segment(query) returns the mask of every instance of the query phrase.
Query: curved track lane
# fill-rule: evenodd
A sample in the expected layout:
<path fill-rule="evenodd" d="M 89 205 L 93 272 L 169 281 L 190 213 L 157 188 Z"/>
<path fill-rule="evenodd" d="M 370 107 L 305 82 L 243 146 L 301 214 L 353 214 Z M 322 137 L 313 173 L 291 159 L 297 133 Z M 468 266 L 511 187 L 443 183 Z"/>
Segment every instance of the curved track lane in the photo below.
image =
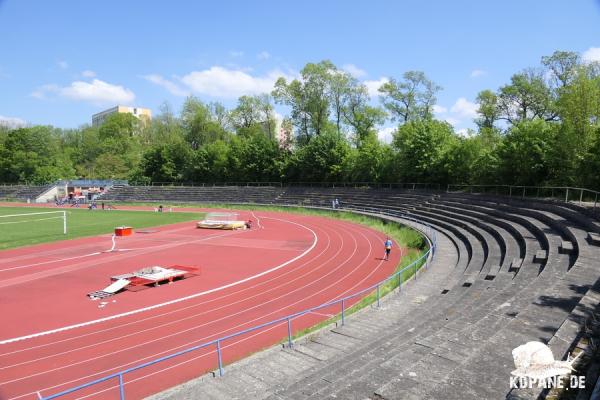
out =
<path fill-rule="evenodd" d="M 10 311 L 11 321 L 0 333 L 0 399 L 36 399 L 36 390 L 48 395 L 132 366 L 354 293 L 379 281 L 390 274 L 399 260 L 398 251 L 393 252 L 391 262 L 381 261 L 383 235 L 366 227 L 342 221 L 280 213 L 256 212 L 253 217 L 258 220 L 257 228 L 250 231 L 220 232 L 196 230 L 188 223 L 162 227 L 154 234 L 138 234 L 119 244 L 135 250 L 116 253 L 101 253 L 106 238 L 91 238 L 75 241 L 67 249 L 63 243 L 0 253 L 0 302 L 3 315 Z M 203 268 L 201 276 L 138 292 L 126 292 L 109 299 L 104 308 L 84 297 L 90 287 L 106 282 L 107 276 L 154 264 L 197 264 Z M 216 367 L 215 347 L 201 350 L 125 375 L 127 398 L 141 398 L 193 378 Z M 225 364 L 278 342 L 287 335 L 287 325 L 283 323 L 227 340 L 221 344 Z M 117 397 L 116 380 L 82 390 L 67 398 L 113 399 Z M 330 307 L 293 320 L 294 331 L 308 327 L 341 310 Z M 63 293 L 53 297 L 49 291 L 60 282 L 69 282 Z M 39 260 L 33 259 L 31 249 L 38 249 Z M 32 285 L 42 291 L 30 291 Z"/>

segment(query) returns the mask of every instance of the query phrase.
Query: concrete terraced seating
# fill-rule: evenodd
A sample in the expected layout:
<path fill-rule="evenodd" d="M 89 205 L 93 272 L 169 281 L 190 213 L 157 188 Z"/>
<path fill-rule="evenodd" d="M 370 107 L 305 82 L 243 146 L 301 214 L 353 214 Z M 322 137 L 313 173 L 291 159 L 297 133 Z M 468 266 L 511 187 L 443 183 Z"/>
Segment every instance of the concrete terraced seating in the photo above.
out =
<path fill-rule="evenodd" d="M 530 341 L 541 341 L 549 345 L 556 359 L 564 359 L 580 337 L 584 323 L 598 309 L 600 291 L 600 222 L 574 205 L 545 201 L 521 200 L 483 195 L 384 189 L 324 188 L 291 187 L 272 191 L 246 200 L 272 204 L 331 207 L 331 200 L 338 198 L 342 208 L 389 219 L 424 229 L 423 225 L 404 218 L 409 217 L 430 225 L 437 231 L 437 252 L 428 269 L 398 292 L 385 297 L 381 308 L 371 307 L 348 318 L 344 326 L 329 327 L 318 334 L 297 341 L 291 349 L 277 347 L 254 355 L 227 367 L 225 377 L 216 379 L 206 376 L 156 396 L 157 399 L 197 398 L 210 399 L 464 399 L 537 398 L 545 393 L 540 389 L 509 389 L 510 372 L 515 369 L 511 352 L 516 347 Z M 216 202 L 238 201 L 238 195 L 210 194 L 205 187 L 202 195 Z M 156 195 L 159 191 L 143 189 L 144 194 Z"/>
<path fill-rule="evenodd" d="M 47 185 L 2 185 L 0 188 L 0 199 L 23 200 L 29 199 L 33 200 L 51 187 Z"/>
<path fill-rule="evenodd" d="M 284 190 L 280 187 L 266 186 L 208 186 L 204 187 L 200 186 L 135 186 L 119 185 L 113 187 L 97 199 L 100 200 L 109 201 L 177 202 L 228 203 L 268 203 L 273 202 L 278 195 Z"/>

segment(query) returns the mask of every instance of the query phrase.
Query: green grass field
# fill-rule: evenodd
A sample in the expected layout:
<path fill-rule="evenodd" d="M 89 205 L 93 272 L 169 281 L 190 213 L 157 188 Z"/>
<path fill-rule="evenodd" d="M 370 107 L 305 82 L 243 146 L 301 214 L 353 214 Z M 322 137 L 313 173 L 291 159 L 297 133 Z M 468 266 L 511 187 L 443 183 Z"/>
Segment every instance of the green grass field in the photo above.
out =
<path fill-rule="evenodd" d="M 58 209 L 11 207 L 0 207 L 0 250 L 42 243 L 110 233 L 118 226 L 131 226 L 136 229 L 202 219 L 203 213 L 192 212 L 160 213 L 149 211 L 131 211 L 113 210 L 109 211 L 81 209 Z M 19 217 L 3 217 L 8 215 L 37 213 L 63 210 L 67 212 L 67 235 L 63 235 L 63 222 L 61 214 L 27 215 Z"/>

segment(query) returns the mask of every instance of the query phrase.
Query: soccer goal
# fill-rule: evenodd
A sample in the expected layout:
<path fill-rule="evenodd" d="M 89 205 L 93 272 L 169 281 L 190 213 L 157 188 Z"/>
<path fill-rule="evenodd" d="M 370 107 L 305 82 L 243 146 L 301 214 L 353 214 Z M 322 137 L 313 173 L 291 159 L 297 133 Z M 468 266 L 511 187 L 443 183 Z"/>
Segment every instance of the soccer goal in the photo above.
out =
<path fill-rule="evenodd" d="M 7 232 L 17 233 L 21 231 L 26 231 L 33 232 L 40 231 L 52 233 L 53 232 L 67 234 L 67 220 L 66 211 L 49 211 L 45 212 L 38 212 L 18 214 L 0 215 L 0 229 Z"/>

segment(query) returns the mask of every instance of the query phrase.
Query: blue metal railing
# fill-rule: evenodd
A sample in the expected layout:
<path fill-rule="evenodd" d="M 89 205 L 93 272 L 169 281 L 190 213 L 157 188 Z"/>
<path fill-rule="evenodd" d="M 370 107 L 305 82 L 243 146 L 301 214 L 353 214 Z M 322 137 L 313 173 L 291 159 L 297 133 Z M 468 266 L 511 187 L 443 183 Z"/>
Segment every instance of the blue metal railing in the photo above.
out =
<path fill-rule="evenodd" d="M 425 226 L 426 230 L 422 232 L 429 243 L 429 249 L 416 260 L 383 280 L 351 295 L 285 316 L 197 345 L 108 375 L 45 397 L 41 396 L 40 391 L 37 392 L 40 400 L 49 400 L 58 398 L 113 379 L 117 380 L 117 385 L 111 388 L 118 388 L 120 399 L 125 400 L 125 385 L 124 376 L 130 373 L 171 359 L 205 348 L 212 346 L 216 347 L 218 369 L 220 377 L 224 375 L 221 344 L 225 341 L 248 333 L 257 331 L 267 327 L 285 323 L 287 327 L 287 344 L 289 348 L 293 347 L 293 337 L 292 320 L 325 308 L 339 305 L 341 310 L 340 314 L 341 326 L 345 324 L 347 311 L 346 302 L 374 292 L 376 296 L 376 305 L 380 307 L 381 287 L 398 278 L 398 288 L 402 291 L 403 277 L 404 273 L 413 269 L 413 274 L 407 278 L 417 279 L 417 271 L 424 265 L 427 270 L 427 265 L 435 254 L 437 243 L 435 230 L 428 224 L 406 215 L 399 213 L 392 213 L 373 208 L 345 207 L 350 210 L 386 215 L 412 221 Z"/>

